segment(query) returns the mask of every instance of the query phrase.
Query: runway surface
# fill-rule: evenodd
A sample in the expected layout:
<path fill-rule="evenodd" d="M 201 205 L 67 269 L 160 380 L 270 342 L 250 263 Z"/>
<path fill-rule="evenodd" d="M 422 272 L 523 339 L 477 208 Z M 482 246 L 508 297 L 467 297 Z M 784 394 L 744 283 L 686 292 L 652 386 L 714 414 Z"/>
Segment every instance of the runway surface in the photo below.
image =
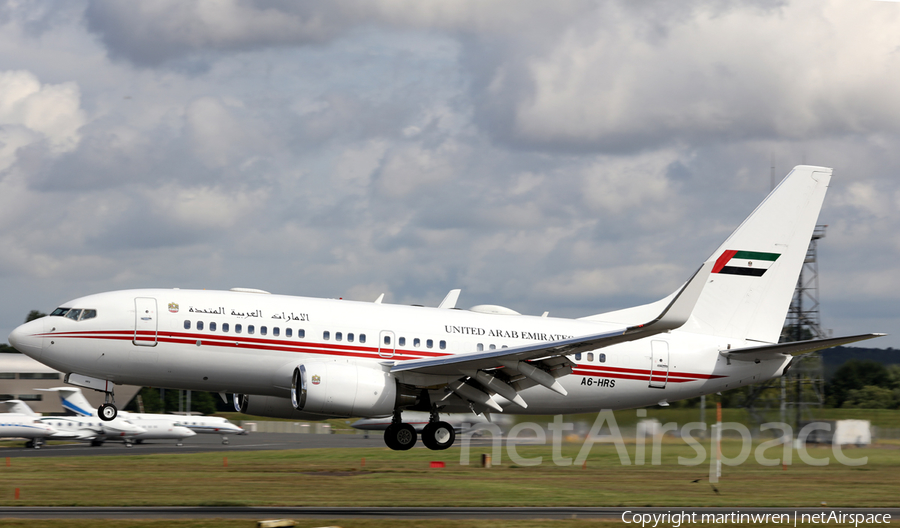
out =
<path fill-rule="evenodd" d="M 587 507 L 510 507 L 506 508 L 458 507 L 411 508 L 403 507 L 333 507 L 329 508 L 309 507 L 260 507 L 248 508 L 226 507 L 193 508 L 189 507 L 79 508 L 62 507 L 52 508 L 23 507 L 19 508 L 0 508 L 0 518 L 33 519 L 185 519 L 208 518 L 235 519 L 416 519 L 561 519 L 579 518 L 621 520 L 635 524 L 635 515 L 651 514 L 693 515 L 696 520 L 684 522 L 692 523 L 701 522 L 702 514 L 729 515 L 735 512 L 753 515 L 774 515 L 787 514 L 793 522 L 794 515 L 800 520 L 804 514 L 823 514 L 827 517 L 832 511 L 842 513 L 890 515 L 893 521 L 900 513 L 900 508 L 713 508 L 671 507 L 667 508 Z M 657 525 L 671 526 L 672 522 L 665 522 Z M 640 526 L 639 517 L 636 524 Z"/>
<path fill-rule="evenodd" d="M 367 440 L 362 434 L 308 434 L 286 433 L 250 433 L 246 435 L 228 436 L 229 444 L 223 445 L 220 435 L 203 434 L 185 439 L 182 446 L 177 446 L 174 440 L 152 440 L 126 448 L 121 442 L 106 442 L 101 446 L 93 447 L 86 443 L 69 443 L 62 445 L 47 445 L 39 449 L 31 449 L 23 447 L 24 441 L 18 442 L 5 441 L 1 444 L 9 447 L 0 447 L 0 456 L 17 457 L 48 457 L 122 455 L 139 454 L 188 453 L 240 451 L 253 450 L 282 450 L 289 449 L 324 448 L 385 447 L 381 433 L 375 432 Z"/>

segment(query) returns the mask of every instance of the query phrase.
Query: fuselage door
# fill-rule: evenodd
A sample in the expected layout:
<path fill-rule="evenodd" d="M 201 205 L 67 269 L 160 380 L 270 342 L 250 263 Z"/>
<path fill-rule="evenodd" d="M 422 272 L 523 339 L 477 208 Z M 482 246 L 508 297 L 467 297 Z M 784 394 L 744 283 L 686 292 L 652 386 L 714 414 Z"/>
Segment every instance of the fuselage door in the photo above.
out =
<path fill-rule="evenodd" d="M 135 298 L 135 331 L 133 343 L 138 346 L 156 346 L 157 342 L 158 322 L 157 303 L 155 298 L 140 298 Z"/>
<path fill-rule="evenodd" d="M 394 356 L 396 344 L 394 332 L 390 331 L 381 331 L 379 338 L 379 355 L 383 358 L 391 358 Z"/>
<path fill-rule="evenodd" d="M 669 349 L 667 341 L 652 340 L 651 343 L 651 365 L 649 387 L 654 388 L 665 388 L 669 372 Z"/>

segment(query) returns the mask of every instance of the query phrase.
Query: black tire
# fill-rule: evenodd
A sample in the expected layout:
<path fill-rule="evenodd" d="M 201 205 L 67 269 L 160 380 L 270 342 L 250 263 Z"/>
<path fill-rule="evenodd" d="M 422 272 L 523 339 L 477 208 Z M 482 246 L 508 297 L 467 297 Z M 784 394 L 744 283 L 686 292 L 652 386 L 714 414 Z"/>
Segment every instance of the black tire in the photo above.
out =
<path fill-rule="evenodd" d="M 455 440 L 455 430 L 449 423 L 441 421 L 436 422 L 432 422 L 426 425 L 422 432 L 422 440 L 424 445 L 431 450 L 443 450 L 452 446 Z"/>
<path fill-rule="evenodd" d="M 114 404 L 104 403 L 98 409 L 98 414 L 100 419 L 104 421 L 110 421 L 114 420 L 117 416 L 117 410 Z"/>
<path fill-rule="evenodd" d="M 98 447 L 103 445 L 103 441 L 101 440 L 92 440 L 91 439 L 90 444 L 92 447 Z"/>
<path fill-rule="evenodd" d="M 384 434 L 384 441 L 387 446 L 392 450 L 400 450 L 395 441 L 394 438 L 396 426 L 392 424 L 385 429 Z"/>
<path fill-rule="evenodd" d="M 384 439 L 387 446 L 393 450 L 409 450 L 415 445 L 417 438 L 417 434 L 414 428 L 410 424 L 401 423 L 399 424 L 391 424 L 385 431 Z"/>
<path fill-rule="evenodd" d="M 35 446 L 35 441 L 33 440 L 29 440 L 25 442 L 25 447 L 28 448 L 34 448 Z"/>

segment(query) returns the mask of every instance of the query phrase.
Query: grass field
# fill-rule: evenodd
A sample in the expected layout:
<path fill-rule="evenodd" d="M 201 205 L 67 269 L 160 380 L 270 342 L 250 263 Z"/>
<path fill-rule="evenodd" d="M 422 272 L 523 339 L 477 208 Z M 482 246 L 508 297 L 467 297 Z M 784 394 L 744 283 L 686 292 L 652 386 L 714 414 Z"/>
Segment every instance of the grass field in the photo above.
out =
<path fill-rule="evenodd" d="M 788 468 L 760 466 L 752 458 L 740 466 L 726 466 L 715 488 L 708 482 L 709 465 L 679 466 L 678 457 L 693 458 L 697 453 L 681 441 L 665 441 L 660 465 L 650 465 L 649 445 L 646 465 L 622 465 L 614 445 L 595 444 L 584 465 L 555 466 L 550 446 L 518 446 L 521 457 L 544 457 L 541 466 L 519 466 L 511 463 L 506 450 L 491 470 L 479 467 L 480 454 L 490 452 L 490 448 L 472 448 L 469 465 L 460 465 L 459 447 L 438 453 L 419 448 L 403 454 L 383 448 L 237 452 L 227 454 L 227 468 L 222 454 L 148 455 L 10 459 L 9 468 L 0 463 L 0 506 L 124 506 L 128 505 L 213 506 L 387 506 L 400 504 L 408 506 L 776 506 L 792 507 L 807 506 L 898 506 L 900 450 L 889 448 L 850 449 L 845 452 L 852 458 L 869 457 L 866 466 L 851 467 L 837 464 L 829 448 L 810 448 L 810 455 L 830 458 L 830 465 L 818 467 L 804 464 L 796 457 Z M 723 442 L 725 456 L 735 457 L 740 448 L 738 442 Z M 564 445 L 561 455 L 574 458 L 581 448 L 579 444 Z M 445 461 L 446 468 L 431 469 L 430 461 Z M 768 458 L 779 458 L 778 448 L 766 451 Z M 634 446 L 629 447 L 629 458 L 634 461 Z M 20 489 L 20 499 L 14 499 L 14 488 Z"/>
<path fill-rule="evenodd" d="M 819 420 L 833 420 L 848 419 L 869 420 L 874 427 L 900 429 L 900 410 L 888 409 L 826 409 L 815 409 L 815 418 Z M 662 423 L 675 422 L 681 425 L 700 420 L 700 408 L 674 408 L 648 407 L 647 418 L 655 418 Z M 750 426 L 753 422 L 745 409 L 737 408 L 725 408 L 723 412 L 723 421 L 744 423 Z M 222 412 L 215 415 L 228 418 L 236 423 L 243 421 L 257 422 L 262 421 L 297 421 L 257 417 L 233 412 Z M 614 411 L 618 425 L 622 427 L 633 427 L 640 419 L 637 415 L 636 410 Z M 326 421 L 336 433 L 356 433 L 350 424 L 356 419 L 334 419 Z M 566 415 L 565 420 L 571 423 L 584 422 L 590 425 L 596 417 L 595 413 L 580 415 Z M 531 416 L 523 415 L 514 417 L 517 422 L 525 421 L 546 422 L 552 421 L 552 416 Z M 715 421 L 715 404 L 707 406 L 705 414 L 707 424 Z M 793 421 L 793 415 L 789 415 L 787 422 Z"/>

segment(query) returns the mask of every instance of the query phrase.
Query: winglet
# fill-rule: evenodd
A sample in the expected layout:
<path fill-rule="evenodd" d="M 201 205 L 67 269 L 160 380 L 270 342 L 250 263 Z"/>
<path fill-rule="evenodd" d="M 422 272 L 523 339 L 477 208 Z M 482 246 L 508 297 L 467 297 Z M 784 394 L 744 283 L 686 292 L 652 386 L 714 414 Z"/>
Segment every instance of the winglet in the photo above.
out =
<path fill-rule="evenodd" d="M 449 291 L 438 307 L 445 309 L 451 309 L 456 307 L 457 302 L 460 295 L 461 291 L 460 289 L 454 289 Z"/>
<path fill-rule="evenodd" d="M 625 331 L 625 335 L 637 332 L 645 332 L 652 326 L 655 333 L 671 330 L 681 327 L 688 321 L 701 294 L 710 277 L 715 261 L 706 261 L 676 295 L 669 304 L 656 319 L 647 323 L 630 327 Z"/>

